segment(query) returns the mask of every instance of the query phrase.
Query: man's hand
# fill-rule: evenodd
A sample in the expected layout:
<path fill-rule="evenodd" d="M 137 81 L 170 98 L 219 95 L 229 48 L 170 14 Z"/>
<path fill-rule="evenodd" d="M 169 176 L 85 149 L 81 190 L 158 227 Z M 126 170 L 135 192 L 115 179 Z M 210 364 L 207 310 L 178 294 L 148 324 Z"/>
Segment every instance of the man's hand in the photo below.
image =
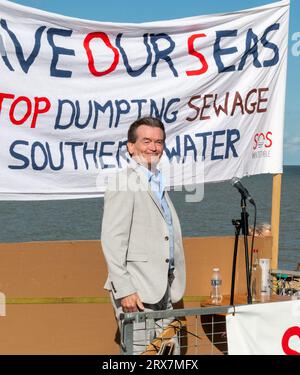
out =
<path fill-rule="evenodd" d="M 144 310 L 144 306 L 139 297 L 137 293 L 135 293 L 130 295 L 129 295 L 121 299 L 121 305 L 124 313 L 132 312 L 142 311 Z"/>

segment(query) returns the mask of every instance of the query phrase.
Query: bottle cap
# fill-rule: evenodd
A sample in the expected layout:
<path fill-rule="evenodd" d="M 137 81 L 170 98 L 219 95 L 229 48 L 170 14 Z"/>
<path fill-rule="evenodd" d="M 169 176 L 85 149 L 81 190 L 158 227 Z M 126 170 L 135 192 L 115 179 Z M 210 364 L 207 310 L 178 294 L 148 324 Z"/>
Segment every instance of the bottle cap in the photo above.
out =
<path fill-rule="evenodd" d="M 214 273 L 215 272 L 217 272 L 221 269 L 217 268 L 213 268 Z"/>

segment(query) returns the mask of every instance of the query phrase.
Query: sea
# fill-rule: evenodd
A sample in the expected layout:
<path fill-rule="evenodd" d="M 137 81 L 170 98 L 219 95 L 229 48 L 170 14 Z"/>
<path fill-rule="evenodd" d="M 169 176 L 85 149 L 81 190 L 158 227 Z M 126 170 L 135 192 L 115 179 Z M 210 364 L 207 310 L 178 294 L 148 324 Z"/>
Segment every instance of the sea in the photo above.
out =
<path fill-rule="evenodd" d="M 0 201 L 0 242 L 19 242 L 69 240 L 94 240 L 100 239 L 102 217 L 103 213 L 103 198 L 95 199 L 67 200 L 43 201 Z M 192 191 L 188 190 L 169 192 L 174 204 L 181 222 L 183 236 L 234 236 L 234 227 L 231 220 L 240 219 L 240 193 L 228 182 L 208 183 L 202 186 L 203 197 L 196 202 L 188 202 L 194 200 Z M 284 166 L 282 182 L 279 256 L 279 269 L 295 270 L 300 259 L 300 166 Z M 272 187 L 272 175 L 267 174 L 242 178 L 242 182 L 256 202 L 257 210 L 257 223 L 271 223 Z M 253 226 L 254 214 L 254 208 L 248 203 L 249 224 Z"/>

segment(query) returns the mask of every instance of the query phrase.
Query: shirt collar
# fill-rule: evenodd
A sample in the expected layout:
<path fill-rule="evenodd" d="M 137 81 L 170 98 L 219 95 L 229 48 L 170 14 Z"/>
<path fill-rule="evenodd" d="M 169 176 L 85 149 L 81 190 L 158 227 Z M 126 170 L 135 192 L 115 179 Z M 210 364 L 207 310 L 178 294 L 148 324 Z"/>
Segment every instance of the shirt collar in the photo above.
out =
<path fill-rule="evenodd" d="M 138 164 L 138 167 L 147 177 L 149 183 L 154 176 L 155 176 L 157 180 L 160 180 L 161 178 L 161 174 L 160 170 L 156 168 L 154 172 L 151 171 L 147 168 L 141 164 Z"/>
<path fill-rule="evenodd" d="M 148 169 L 148 168 L 141 164 L 137 162 L 134 158 L 130 157 L 129 161 L 129 165 L 133 168 L 141 171 L 142 174 L 147 178 L 147 182 L 151 184 L 152 179 L 155 175 L 156 184 L 158 181 L 159 185 L 159 189 L 161 197 L 164 195 L 165 186 L 166 186 L 164 177 L 160 169 L 156 168 L 154 172 L 154 173 Z"/>

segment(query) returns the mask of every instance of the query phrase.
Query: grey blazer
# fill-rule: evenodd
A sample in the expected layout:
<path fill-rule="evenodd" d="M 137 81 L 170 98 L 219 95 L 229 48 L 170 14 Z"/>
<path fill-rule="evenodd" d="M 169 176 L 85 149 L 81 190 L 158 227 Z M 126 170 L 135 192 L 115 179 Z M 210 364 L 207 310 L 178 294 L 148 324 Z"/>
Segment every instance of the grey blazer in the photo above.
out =
<path fill-rule="evenodd" d="M 168 227 L 159 203 L 151 190 L 146 175 L 138 169 L 135 161 L 126 169 L 117 174 L 115 178 L 110 181 L 105 194 L 101 239 L 103 252 L 108 266 L 108 278 L 104 287 L 112 292 L 116 300 L 137 292 L 142 302 L 151 304 L 159 302 L 166 292 L 168 280 L 169 258 L 169 240 Z M 171 287 L 171 299 L 173 303 L 179 301 L 183 296 L 186 282 L 185 263 L 180 224 L 174 207 L 166 191 L 166 198 L 171 211 L 174 229 L 174 260 L 175 264 L 174 277 Z"/>

